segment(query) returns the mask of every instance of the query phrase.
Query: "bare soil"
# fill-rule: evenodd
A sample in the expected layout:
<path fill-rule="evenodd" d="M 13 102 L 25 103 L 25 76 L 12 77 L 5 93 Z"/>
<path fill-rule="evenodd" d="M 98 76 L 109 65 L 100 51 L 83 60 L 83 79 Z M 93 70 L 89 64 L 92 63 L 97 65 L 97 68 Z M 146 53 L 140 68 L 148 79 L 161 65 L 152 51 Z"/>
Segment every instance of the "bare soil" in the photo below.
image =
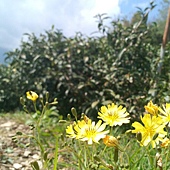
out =
<path fill-rule="evenodd" d="M 30 127 L 21 122 L 16 121 L 12 119 L 9 118 L 11 117 L 5 117 L 0 115 L 0 170 L 32 170 L 30 163 L 33 161 L 38 161 L 39 159 L 39 153 L 37 149 L 33 147 L 32 146 L 32 150 L 30 147 L 27 147 L 28 142 L 29 143 L 28 139 L 24 138 L 20 138 L 19 142 L 11 139 L 16 135 L 16 132 L 22 132 L 27 134 L 31 133 Z"/>

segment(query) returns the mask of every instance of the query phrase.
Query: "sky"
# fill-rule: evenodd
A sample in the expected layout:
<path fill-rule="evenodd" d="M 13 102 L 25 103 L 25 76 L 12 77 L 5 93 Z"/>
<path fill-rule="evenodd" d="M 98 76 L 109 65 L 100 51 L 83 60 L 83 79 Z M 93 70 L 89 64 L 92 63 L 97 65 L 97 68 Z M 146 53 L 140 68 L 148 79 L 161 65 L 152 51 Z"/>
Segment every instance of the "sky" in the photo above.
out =
<path fill-rule="evenodd" d="M 24 33 L 34 33 L 38 35 L 47 31 L 51 29 L 52 25 L 57 29 L 61 30 L 65 36 L 70 37 L 75 36 L 76 32 L 80 32 L 85 35 L 90 36 L 92 32 L 97 31 L 97 20 L 94 16 L 98 14 L 102 14 L 105 13 L 113 19 L 124 16 L 130 18 L 135 11 L 137 11 L 137 6 L 143 9 L 149 5 L 150 0 L 1 0 L 0 3 L 0 60 L 1 62 L 3 57 L 2 53 L 13 50 L 19 47 L 21 40 L 24 39 Z M 158 10 L 157 6 L 150 14 L 153 19 L 156 15 Z M 159 4 L 161 0 L 155 0 L 155 4 Z"/>

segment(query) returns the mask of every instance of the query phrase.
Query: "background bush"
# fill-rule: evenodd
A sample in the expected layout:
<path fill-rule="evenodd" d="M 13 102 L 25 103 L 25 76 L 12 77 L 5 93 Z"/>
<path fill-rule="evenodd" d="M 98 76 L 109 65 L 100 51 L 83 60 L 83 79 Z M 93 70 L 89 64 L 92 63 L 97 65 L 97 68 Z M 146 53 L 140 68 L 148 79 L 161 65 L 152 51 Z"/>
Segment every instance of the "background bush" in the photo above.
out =
<path fill-rule="evenodd" d="M 57 97 L 59 102 L 58 107 L 60 114 L 65 116 L 70 112 L 70 108 L 74 106 L 79 113 L 84 112 L 90 116 L 95 117 L 98 109 L 101 105 L 113 102 L 125 105 L 134 117 L 140 113 L 147 102 L 152 99 L 156 102 L 160 102 L 169 101 L 169 73 L 170 51 L 170 46 L 168 43 L 165 53 L 161 74 L 158 74 L 157 67 L 160 56 L 160 51 L 161 39 L 155 23 L 147 24 L 148 13 L 154 6 L 151 2 L 151 6 L 142 11 L 140 8 L 137 14 L 139 17 L 137 21 L 133 21 L 126 24 L 122 20 L 112 21 L 110 26 L 104 25 L 104 20 L 108 18 L 106 15 L 98 15 L 98 27 L 100 36 L 94 36 L 88 37 L 78 32 L 73 38 L 66 38 L 61 31 L 52 29 L 39 36 L 32 34 L 26 34 L 28 41 L 21 41 L 21 46 L 13 51 L 8 52 L 6 57 L 7 65 L 1 65 L 0 70 L 0 81 L 1 79 L 0 90 L 1 96 L 0 100 L 1 110 L 7 111 L 11 111 L 19 107 L 19 97 L 25 95 L 26 91 L 31 90 L 35 91 L 39 94 L 49 91 L 51 99 Z"/>

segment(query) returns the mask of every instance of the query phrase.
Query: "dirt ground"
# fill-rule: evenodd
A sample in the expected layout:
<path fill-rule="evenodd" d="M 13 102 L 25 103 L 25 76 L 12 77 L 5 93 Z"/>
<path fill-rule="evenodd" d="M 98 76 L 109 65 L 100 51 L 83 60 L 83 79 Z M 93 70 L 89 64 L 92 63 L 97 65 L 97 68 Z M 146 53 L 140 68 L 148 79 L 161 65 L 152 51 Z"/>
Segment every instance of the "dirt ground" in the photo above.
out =
<path fill-rule="evenodd" d="M 26 147 L 29 142 L 28 139 L 21 138 L 19 143 L 17 143 L 11 139 L 14 137 L 17 131 L 18 132 L 31 133 L 30 128 L 30 127 L 22 123 L 20 123 L 12 119 L 12 120 L 8 117 L 1 117 L 1 114 L 0 116 L 0 170 L 32 170 L 30 164 L 32 161 L 39 160 L 39 154 L 37 150 L 35 148 L 31 149 L 29 148 L 31 147 Z"/>

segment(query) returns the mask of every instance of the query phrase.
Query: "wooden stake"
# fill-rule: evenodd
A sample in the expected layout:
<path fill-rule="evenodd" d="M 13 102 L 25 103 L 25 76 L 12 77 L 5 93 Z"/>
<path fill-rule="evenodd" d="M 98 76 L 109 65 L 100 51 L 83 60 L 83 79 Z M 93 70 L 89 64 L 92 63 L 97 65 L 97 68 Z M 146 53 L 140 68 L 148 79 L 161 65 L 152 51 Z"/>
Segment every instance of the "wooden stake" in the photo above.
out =
<path fill-rule="evenodd" d="M 168 39 L 168 35 L 170 35 L 170 8 L 169 6 L 169 10 L 167 18 L 165 27 L 163 36 L 163 40 L 162 43 L 164 49 L 165 47 Z"/>

